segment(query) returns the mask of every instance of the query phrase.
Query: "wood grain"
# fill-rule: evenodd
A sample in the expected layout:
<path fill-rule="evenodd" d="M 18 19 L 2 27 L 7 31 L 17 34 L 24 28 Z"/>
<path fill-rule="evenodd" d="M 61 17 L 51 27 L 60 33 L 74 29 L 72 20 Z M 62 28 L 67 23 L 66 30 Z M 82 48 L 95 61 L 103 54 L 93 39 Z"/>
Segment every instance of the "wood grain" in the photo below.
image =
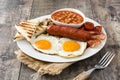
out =
<path fill-rule="evenodd" d="M 104 1 L 98 0 L 92 0 L 91 3 L 93 5 L 92 8 L 93 14 L 95 18 L 100 24 L 104 25 L 104 27 L 106 30 L 108 38 L 106 45 L 103 50 L 104 50 L 104 51 L 102 51 L 100 56 L 104 55 L 104 52 L 105 51 L 109 51 L 113 50 L 114 51 L 116 55 L 114 59 L 109 66 L 102 71 L 98 73 L 97 77 L 92 77 L 96 75 L 96 73 L 92 73 L 94 74 L 92 75 L 90 80 L 105 80 L 103 79 L 108 80 L 119 80 L 120 78 L 119 79 L 120 69 L 120 51 L 119 53 L 120 47 L 120 33 L 118 33 L 120 29 L 120 23 L 119 23 L 120 21 L 118 15 L 119 17 L 118 13 L 120 13 L 120 9 L 118 9 L 118 5 L 113 5 L 113 3 L 116 4 L 118 4 L 118 1 L 116 0 L 112 1 L 114 0 L 109 1 L 111 0 L 107 1 L 109 0 Z"/>
<path fill-rule="evenodd" d="M 106 44 L 104 48 L 99 52 L 95 55 L 89 58 L 78 62 L 64 70 L 60 75 L 56 76 L 45 75 L 39 78 L 38 80 L 71 80 L 80 73 L 93 67 L 100 59 L 105 53 L 106 51 L 110 51 L 112 50 L 115 52 L 116 56 L 109 66 L 103 70 L 96 71 L 92 74 L 88 80 L 119 80 L 120 78 L 120 31 L 120 1 L 118 0 L 0 0 L 0 26 L 0 80 L 32 80 L 31 75 L 36 72 L 30 69 L 26 66 L 25 65 L 20 63 L 16 58 L 16 57 L 13 52 L 18 49 L 16 44 L 14 43 L 12 39 L 16 31 L 13 25 L 23 20 L 35 18 L 41 16 L 50 14 L 53 11 L 62 8 L 69 7 L 81 10 L 86 16 L 91 18 L 97 21 L 102 25 L 103 25 L 107 33 L 108 39 Z"/>
<path fill-rule="evenodd" d="M 19 79 L 20 71 L 21 63 L 17 60 L 15 55 L 14 52 L 17 48 L 16 45 L 13 41 L 13 37 L 15 33 L 15 29 L 14 27 L 15 23 L 17 23 L 22 20 L 28 19 L 29 18 L 30 10 L 31 7 L 30 7 L 32 3 L 32 0 L 0 0 L 0 21 L 1 19 L 0 24 L 0 80 L 17 80 Z"/>

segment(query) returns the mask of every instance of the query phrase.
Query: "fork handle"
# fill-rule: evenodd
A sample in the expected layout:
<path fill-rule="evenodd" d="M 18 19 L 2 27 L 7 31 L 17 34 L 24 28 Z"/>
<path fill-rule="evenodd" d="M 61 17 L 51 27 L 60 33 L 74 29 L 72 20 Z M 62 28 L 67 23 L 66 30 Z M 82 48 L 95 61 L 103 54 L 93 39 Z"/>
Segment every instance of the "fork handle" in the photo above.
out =
<path fill-rule="evenodd" d="M 86 80 L 95 69 L 96 68 L 93 68 L 87 71 L 84 71 L 74 78 L 73 80 Z"/>
<path fill-rule="evenodd" d="M 90 75 L 88 72 L 84 71 L 81 73 L 72 80 L 86 80 Z"/>

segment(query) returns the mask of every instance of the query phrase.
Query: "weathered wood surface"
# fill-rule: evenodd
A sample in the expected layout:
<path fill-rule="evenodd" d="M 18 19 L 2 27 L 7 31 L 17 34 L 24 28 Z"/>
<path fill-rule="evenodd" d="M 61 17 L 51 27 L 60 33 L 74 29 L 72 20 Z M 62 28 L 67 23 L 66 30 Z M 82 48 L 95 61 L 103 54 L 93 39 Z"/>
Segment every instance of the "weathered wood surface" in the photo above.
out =
<path fill-rule="evenodd" d="M 15 54 L 13 52 L 18 49 L 16 44 L 12 41 L 13 35 L 14 37 L 15 31 L 14 24 L 24 20 L 29 19 L 35 18 L 40 16 L 49 14 L 53 11 L 57 9 L 68 7 L 75 8 L 81 10 L 86 16 L 91 18 L 97 21 L 102 25 L 103 25 L 107 33 L 108 37 L 107 43 L 106 44 L 104 48 L 97 54 L 85 60 L 80 61 L 69 67 L 63 71 L 60 75 L 56 76 L 52 76 L 46 75 L 39 78 L 38 80 L 71 80 L 82 71 L 87 70 L 93 67 L 105 53 L 106 51 L 113 50 L 116 54 L 116 56 L 109 66 L 103 70 L 97 71 L 96 71 L 92 74 L 88 80 L 119 80 L 120 78 L 120 31 L 120 1 L 118 0 L 0 0 L 0 80 L 31 80 L 31 74 L 35 73 L 36 72 L 30 69 L 26 66 L 25 65 L 20 63 L 16 58 Z"/>

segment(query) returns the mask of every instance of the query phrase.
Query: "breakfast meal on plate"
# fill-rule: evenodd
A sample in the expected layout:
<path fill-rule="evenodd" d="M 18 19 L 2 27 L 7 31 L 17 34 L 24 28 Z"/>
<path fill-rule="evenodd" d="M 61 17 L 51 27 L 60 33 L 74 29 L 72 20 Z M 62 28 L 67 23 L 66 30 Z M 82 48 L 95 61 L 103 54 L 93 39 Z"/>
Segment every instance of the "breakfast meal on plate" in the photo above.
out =
<path fill-rule="evenodd" d="M 90 48 L 94 48 L 100 45 L 103 39 L 104 41 L 106 37 L 106 36 L 102 31 L 102 26 L 99 25 L 95 26 L 93 22 L 88 21 L 84 21 L 85 19 L 84 14 L 83 16 L 81 12 L 79 15 L 79 11 L 73 11 L 65 9 L 60 9 L 60 10 L 53 12 L 50 17 L 43 19 L 42 21 L 36 20 L 33 19 L 33 20 L 24 21 L 19 23 L 15 26 L 18 32 L 16 34 L 14 40 L 16 41 L 20 40 L 25 39 L 29 42 L 34 49 L 41 52 L 45 54 L 51 55 L 55 55 L 60 56 L 67 58 L 71 58 L 79 56 L 84 54 L 85 50 L 90 47 Z"/>

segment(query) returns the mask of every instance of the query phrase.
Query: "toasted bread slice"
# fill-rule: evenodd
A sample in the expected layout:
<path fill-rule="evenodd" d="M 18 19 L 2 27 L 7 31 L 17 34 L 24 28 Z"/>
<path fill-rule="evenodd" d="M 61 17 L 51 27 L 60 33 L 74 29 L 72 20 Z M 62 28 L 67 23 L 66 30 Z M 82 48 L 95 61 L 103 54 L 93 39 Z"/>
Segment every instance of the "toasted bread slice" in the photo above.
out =
<path fill-rule="evenodd" d="M 52 24 L 51 20 L 50 19 L 46 19 L 41 22 L 32 20 L 24 21 L 15 25 L 15 26 L 17 30 L 27 41 L 32 42 L 30 41 L 36 37 L 36 36 L 41 34 L 41 33 L 45 32 L 46 29 L 48 25 Z"/>
<path fill-rule="evenodd" d="M 17 32 L 14 37 L 14 41 L 16 41 L 24 39 L 24 38 L 21 34 L 20 32 Z"/>
<path fill-rule="evenodd" d="M 36 30 L 36 26 L 39 24 L 35 23 L 31 22 L 33 21 L 25 21 L 20 23 L 19 23 L 15 25 L 16 28 L 18 32 L 20 32 L 28 41 L 32 41 L 30 40 L 32 39 L 34 35 Z"/>

